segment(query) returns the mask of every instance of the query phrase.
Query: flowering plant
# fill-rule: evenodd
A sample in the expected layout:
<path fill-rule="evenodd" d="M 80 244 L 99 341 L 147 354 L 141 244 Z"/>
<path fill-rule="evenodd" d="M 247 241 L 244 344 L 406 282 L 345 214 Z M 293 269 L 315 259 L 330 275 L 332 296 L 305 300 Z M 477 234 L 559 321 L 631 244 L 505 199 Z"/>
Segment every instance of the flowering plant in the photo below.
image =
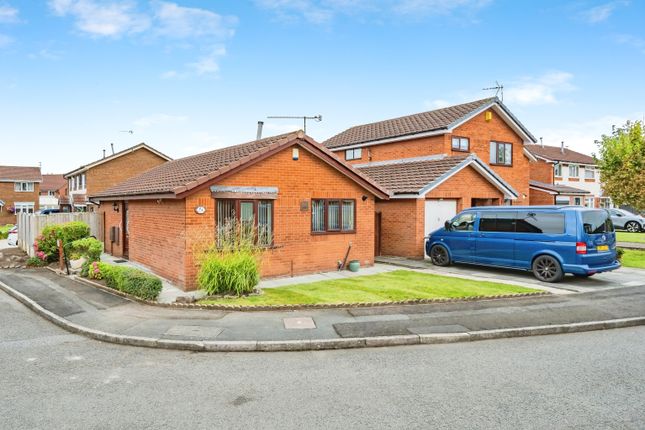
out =
<path fill-rule="evenodd" d="M 88 271 L 88 276 L 90 279 L 94 279 L 98 280 L 103 279 L 103 275 L 100 269 L 99 263 L 95 261 L 90 264 Z"/>

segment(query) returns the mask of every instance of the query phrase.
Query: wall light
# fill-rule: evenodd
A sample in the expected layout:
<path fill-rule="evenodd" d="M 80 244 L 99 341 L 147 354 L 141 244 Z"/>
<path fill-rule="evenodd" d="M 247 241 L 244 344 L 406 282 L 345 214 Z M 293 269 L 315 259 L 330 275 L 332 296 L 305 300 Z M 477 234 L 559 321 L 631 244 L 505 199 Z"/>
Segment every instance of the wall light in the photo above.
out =
<path fill-rule="evenodd" d="M 118 213 L 119 211 L 119 206 L 117 202 L 115 201 L 112 206 L 113 210 L 114 211 Z"/>

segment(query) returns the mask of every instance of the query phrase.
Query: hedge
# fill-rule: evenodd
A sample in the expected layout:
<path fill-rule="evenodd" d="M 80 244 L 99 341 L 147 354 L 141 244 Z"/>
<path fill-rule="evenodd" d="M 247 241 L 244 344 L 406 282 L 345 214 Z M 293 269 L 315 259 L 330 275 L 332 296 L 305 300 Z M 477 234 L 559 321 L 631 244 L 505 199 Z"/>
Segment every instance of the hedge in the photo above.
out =
<path fill-rule="evenodd" d="M 57 240 L 61 239 L 64 247 L 68 247 L 73 242 L 77 240 L 89 237 L 90 233 L 90 229 L 87 224 L 79 221 L 73 221 L 68 223 L 58 224 L 53 224 L 46 226 L 34 244 L 35 251 L 44 253 L 45 259 L 52 262 L 58 258 L 58 253 Z"/>
<path fill-rule="evenodd" d="M 75 260 L 84 257 L 89 262 L 99 261 L 103 248 L 103 243 L 97 239 L 88 236 L 87 238 L 79 239 L 72 242 L 68 245 L 69 259 Z"/>
<path fill-rule="evenodd" d="M 130 294 L 142 299 L 151 300 L 156 300 L 162 289 L 162 283 L 160 278 L 137 269 L 129 267 L 111 265 L 104 263 L 93 263 L 89 269 L 90 277 L 97 279 L 104 279 L 107 286 L 122 292 Z M 98 267 L 99 273 L 95 274 L 92 267 Z"/>

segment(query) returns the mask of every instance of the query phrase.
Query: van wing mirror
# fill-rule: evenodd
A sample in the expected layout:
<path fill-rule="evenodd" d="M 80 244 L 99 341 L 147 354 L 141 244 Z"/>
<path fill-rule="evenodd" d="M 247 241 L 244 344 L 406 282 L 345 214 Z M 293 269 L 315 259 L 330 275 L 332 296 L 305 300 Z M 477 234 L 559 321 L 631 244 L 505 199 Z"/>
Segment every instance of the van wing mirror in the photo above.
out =
<path fill-rule="evenodd" d="M 444 227 L 446 231 L 450 231 L 452 228 L 451 224 L 449 220 L 447 220 L 446 222 L 445 220 Z"/>

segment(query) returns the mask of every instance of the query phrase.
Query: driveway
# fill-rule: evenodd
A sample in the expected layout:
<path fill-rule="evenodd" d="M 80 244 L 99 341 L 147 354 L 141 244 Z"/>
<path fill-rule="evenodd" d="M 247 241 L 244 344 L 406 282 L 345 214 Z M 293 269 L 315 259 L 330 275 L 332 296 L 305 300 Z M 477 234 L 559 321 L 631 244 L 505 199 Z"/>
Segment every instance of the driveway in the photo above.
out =
<path fill-rule="evenodd" d="M 494 281 L 498 280 L 537 286 L 543 289 L 545 287 L 554 288 L 566 292 L 588 292 L 608 289 L 628 287 L 645 286 L 645 270 L 623 267 L 615 271 L 597 274 L 587 278 L 581 278 L 570 275 L 565 276 L 564 280 L 555 284 L 544 283 L 537 280 L 531 272 L 499 268 L 494 268 L 474 265 L 456 264 L 446 267 L 435 266 L 428 260 L 424 261 L 407 259 L 396 257 L 378 257 L 377 262 L 393 264 L 419 269 L 423 269 L 431 273 L 456 275 Z"/>

